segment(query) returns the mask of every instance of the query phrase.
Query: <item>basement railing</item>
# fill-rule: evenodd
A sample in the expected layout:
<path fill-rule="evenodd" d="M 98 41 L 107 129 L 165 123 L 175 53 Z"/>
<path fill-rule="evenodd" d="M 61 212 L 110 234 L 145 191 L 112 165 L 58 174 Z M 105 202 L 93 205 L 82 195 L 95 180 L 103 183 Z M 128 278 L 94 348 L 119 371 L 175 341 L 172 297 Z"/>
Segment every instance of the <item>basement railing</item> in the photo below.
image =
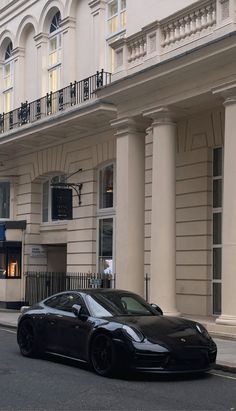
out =
<path fill-rule="evenodd" d="M 0 134 L 10 130 L 18 128 L 25 125 L 66 110 L 72 107 L 83 103 L 96 97 L 96 92 L 99 88 L 110 84 L 111 80 L 111 74 L 102 70 L 94 75 L 80 81 L 72 83 L 68 86 L 57 91 L 48 93 L 43 97 L 31 102 L 26 101 L 19 107 L 6 113 L 0 114 Z"/>

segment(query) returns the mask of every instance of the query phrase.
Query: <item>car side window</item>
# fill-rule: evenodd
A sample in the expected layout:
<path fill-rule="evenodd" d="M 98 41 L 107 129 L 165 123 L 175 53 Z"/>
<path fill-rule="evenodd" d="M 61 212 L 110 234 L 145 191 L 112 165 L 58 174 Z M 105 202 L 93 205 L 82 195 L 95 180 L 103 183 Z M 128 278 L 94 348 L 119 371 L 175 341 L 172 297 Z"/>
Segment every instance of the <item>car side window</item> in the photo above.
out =
<path fill-rule="evenodd" d="M 71 312 L 72 310 L 72 306 L 75 304 L 82 305 L 82 299 L 76 294 L 71 293 L 69 294 L 63 294 L 60 299 L 59 304 L 56 308 L 60 310 Z"/>
<path fill-rule="evenodd" d="M 46 305 L 52 308 L 65 311 L 72 312 L 72 306 L 75 304 L 81 305 L 84 313 L 88 313 L 86 311 L 86 307 L 85 307 L 81 297 L 77 294 L 73 293 L 67 293 L 54 297 L 53 297 L 45 302 Z"/>
<path fill-rule="evenodd" d="M 56 308 L 58 305 L 60 300 L 60 296 L 55 296 L 53 297 L 52 297 L 45 301 L 45 305 L 51 308 Z"/>
<path fill-rule="evenodd" d="M 121 302 L 127 313 L 146 314 L 150 314 L 150 311 L 142 304 L 131 296 L 122 296 L 121 298 Z"/>

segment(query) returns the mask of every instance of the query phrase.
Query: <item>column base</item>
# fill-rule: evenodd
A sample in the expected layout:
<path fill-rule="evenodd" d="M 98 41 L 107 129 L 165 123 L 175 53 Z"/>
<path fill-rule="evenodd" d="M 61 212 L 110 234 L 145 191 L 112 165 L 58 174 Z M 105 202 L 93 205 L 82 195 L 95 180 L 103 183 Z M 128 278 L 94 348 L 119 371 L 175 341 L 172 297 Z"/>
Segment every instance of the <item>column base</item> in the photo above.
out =
<path fill-rule="evenodd" d="M 236 326 L 236 316 L 226 315 L 222 314 L 219 318 L 217 318 L 215 322 L 217 323 L 215 324 L 230 325 Z"/>

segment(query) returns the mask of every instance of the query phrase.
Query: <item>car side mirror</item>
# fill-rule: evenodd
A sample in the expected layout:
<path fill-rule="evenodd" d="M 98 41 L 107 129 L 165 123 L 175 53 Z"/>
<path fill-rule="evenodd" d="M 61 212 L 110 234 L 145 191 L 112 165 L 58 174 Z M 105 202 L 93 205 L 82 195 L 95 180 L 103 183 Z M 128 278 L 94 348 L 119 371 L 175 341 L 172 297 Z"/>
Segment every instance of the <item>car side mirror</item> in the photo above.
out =
<path fill-rule="evenodd" d="M 163 315 L 163 311 L 162 310 L 157 304 L 152 303 L 150 304 L 152 307 L 153 308 L 161 315 Z"/>
<path fill-rule="evenodd" d="M 77 304 L 74 304 L 72 307 L 72 312 L 77 316 L 79 316 L 81 313 L 82 308 L 81 305 Z"/>

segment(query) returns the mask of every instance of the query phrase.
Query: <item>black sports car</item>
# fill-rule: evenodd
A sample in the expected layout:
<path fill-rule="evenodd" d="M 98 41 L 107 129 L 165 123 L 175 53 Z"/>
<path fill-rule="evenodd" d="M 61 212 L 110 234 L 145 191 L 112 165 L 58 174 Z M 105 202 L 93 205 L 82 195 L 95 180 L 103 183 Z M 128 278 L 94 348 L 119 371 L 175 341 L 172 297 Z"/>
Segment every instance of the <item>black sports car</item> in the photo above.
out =
<path fill-rule="evenodd" d="M 204 327 L 200 324 L 183 318 L 163 316 L 158 306 L 148 304 L 140 296 L 127 291 L 108 289 L 89 289 L 83 290 L 66 291 L 52 296 L 35 305 L 25 309 L 19 318 L 18 323 L 17 339 L 22 355 L 29 357 L 49 353 L 72 358 L 89 363 L 98 374 L 106 376 L 125 369 L 166 373 L 193 372 L 204 372 L 209 370 L 215 363 L 217 351 L 216 345 Z"/>

